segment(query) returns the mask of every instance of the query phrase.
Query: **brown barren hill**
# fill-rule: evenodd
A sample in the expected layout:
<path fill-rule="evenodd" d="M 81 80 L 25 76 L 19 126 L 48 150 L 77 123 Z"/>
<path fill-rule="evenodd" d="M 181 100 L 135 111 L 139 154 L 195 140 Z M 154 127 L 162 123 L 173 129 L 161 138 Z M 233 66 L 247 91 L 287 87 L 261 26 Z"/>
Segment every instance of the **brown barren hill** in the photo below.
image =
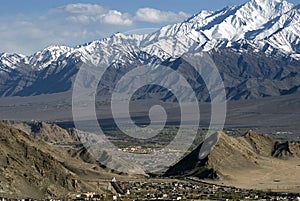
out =
<path fill-rule="evenodd" d="M 72 135 L 71 132 L 58 126 L 58 125 L 52 123 L 40 122 L 36 121 L 30 122 L 10 121 L 4 121 L 4 123 L 6 123 L 13 127 L 23 131 L 29 135 L 33 136 L 34 138 L 39 139 L 46 142 L 54 144 L 72 144 L 77 141 L 78 141 L 77 136 Z"/>
<path fill-rule="evenodd" d="M 218 184 L 227 185 L 250 189 L 269 190 L 289 192 L 299 192 L 300 188 L 300 172 L 299 145 L 291 142 L 279 142 L 275 140 L 270 136 L 249 131 L 242 136 L 238 137 L 229 136 L 222 132 L 215 133 L 217 140 L 208 156 L 203 159 L 199 160 L 199 154 L 202 144 L 193 151 L 171 167 L 164 175 L 167 176 L 192 177 Z"/>
<path fill-rule="evenodd" d="M 34 138 L 26 133 L 0 121 L 0 196 L 14 198 L 35 198 L 39 199 L 50 198 L 64 198 L 69 195 L 78 192 L 85 192 L 90 191 L 105 192 L 107 189 L 107 181 L 114 177 L 124 177 L 110 172 L 104 169 L 87 153 L 80 153 L 82 157 L 77 157 L 76 150 L 70 153 L 70 149 L 60 148 L 40 140 Z"/>

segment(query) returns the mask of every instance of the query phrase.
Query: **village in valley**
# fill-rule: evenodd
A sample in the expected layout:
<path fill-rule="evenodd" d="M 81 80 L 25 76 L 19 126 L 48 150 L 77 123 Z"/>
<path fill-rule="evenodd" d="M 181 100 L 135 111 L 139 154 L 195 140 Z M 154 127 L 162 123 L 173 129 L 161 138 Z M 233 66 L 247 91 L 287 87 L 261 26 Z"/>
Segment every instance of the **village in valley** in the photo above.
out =
<path fill-rule="evenodd" d="M 118 181 L 115 177 L 109 181 L 107 180 L 107 193 L 91 192 L 86 192 L 70 194 L 63 198 L 42 199 L 49 201 L 75 200 L 80 201 L 127 201 L 150 200 L 175 201 L 179 200 L 188 201 L 213 200 L 287 200 L 300 200 L 300 193 L 281 193 L 268 191 L 267 192 L 256 190 L 248 190 L 212 184 L 198 180 L 197 178 L 183 178 L 182 180 L 174 179 L 163 179 L 161 178 L 137 181 L 136 180 L 128 181 Z M 1 201 L 36 201 L 39 199 L 22 198 L 24 199 L 16 198 L 0 198 Z"/>
<path fill-rule="evenodd" d="M 160 178 L 141 181 L 118 181 L 114 177 L 108 184 L 108 190 L 114 193 L 110 194 L 85 193 L 76 195 L 76 200 L 114 200 L 127 201 L 150 200 L 163 200 L 167 201 L 184 200 L 188 201 L 207 200 L 300 200 L 300 193 L 297 194 L 293 193 L 287 193 L 267 192 L 255 190 L 248 190 L 231 187 L 217 185 L 204 182 L 201 181 L 196 178 L 190 178 L 188 177 L 181 180 L 175 179 L 160 179 Z"/>

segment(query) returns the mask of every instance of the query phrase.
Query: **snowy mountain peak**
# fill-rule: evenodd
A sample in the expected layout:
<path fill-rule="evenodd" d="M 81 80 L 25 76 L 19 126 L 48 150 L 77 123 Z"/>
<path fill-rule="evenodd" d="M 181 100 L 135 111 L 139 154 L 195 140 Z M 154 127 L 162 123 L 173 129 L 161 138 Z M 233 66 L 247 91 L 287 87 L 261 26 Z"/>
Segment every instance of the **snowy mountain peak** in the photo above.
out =
<path fill-rule="evenodd" d="M 10 72 L 11 70 L 16 68 L 18 63 L 23 62 L 26 60 L 26 56 L 19 54 L 14 54 L 2 53 L 0 56 L 0 73 L 1 71 L 6 72 Z"/>
<path fill-rule="evenodd" d="M 50 46 L 38 52 L 37 52 L 31 56 L 27 59 L 26 63 L 30 65 L 34 68 L 38 70 L 41 70 L 48 66 L 53 62 L 57 61 L 59 57 L 68 52 L 72 50 L 72 48 L 65 46 Z"/>
<path fill-rule="evenodd" d="M 183 53 L 192 52 L 196 49 L 201 49 L 209 51 L 215 48 L 233 48 L 246 46 L 250 45 L 254 49 L 258 51 L 262 51 L 270 55 L 284 54 L 295 59 L 300 59 L 300 50 L 299 5 L 296 6 L 283 0 L 252 0 L 239 6 L 227 7 L 217 11 L 202 11 L 181 23 L 166 26 L 150 34 L 136 35 L 138 34 L 127 35 L 120 33 L 116 33 L 109 37 L 101 40 L 96 40 L 86 44 L 72 48 L 64 46 L 50 46 L 28 57 L 15 54 L 16 55 L 0 54 L 0 68 L 6 71 L 24 65 L 28 65 L 35 70 L 42 70 L 50 66 L 57 66 L 52 64 L 66 62 L 70 56 L 96 64 L 109 64 L 125 58 L 129 58 L 134 59 L 138 52 L 143 52 L 152 56 L 158 57 L 162 60 L 180 57 Z"/>
<path fill-rule="evenodd" d="M 284 0 L 249 0 L 251 1 L 244 3 L 246 4 L 250 4 L 261 5 L 262 7 L 271 6 L 269 7 L 274 7 L 274 5 L 277 6 L 275 5 L 281 4 L 285 6 L 289 4 L 291 4 Z"/>
<path fill-rule="evenodd" d="M 123 38 L 126 36 L 124 34 L 120 32 L 117 32 L 113 34 L 110 38 L 115 38 L 115 37 L 119 38 Z"/>
<path fill-rule="evenodd" d="M 247 32 L 255 30 L 260 28 L 266 23 L 270 20 L 285 13 L 290 10 L 293 6 L 293 4 L 290 4 L 285 1 L 277 0 L 252 0 L 239 7 L 230 7 L 216 12 L 211 16 L 207 19 L 208 25 L 201 27 L 202 32 L 210 39 L 224 39 L 236 41 L 241 39 L 246 38 Z"/>
<path fill-rule="evenodd" d="M 289 12 L 295 5 L 282 0 L 250 0 L 250 1 L 240 6 L 228 7 L 214 12 L 206 11 L 202 11 L 183 22 L 171 26 L 167 26 L 154 33 L 149 35 L 143 49 L 162 58 L 173 56 L 179 56 L 187 51 L 191 51 L 196 46 L 206 51 L 216 48 L 233 47 L 237 43 L 248 43 L 256 49 L 272 54 L 279 51 L 286 53 L 287 51 L 287 44 L 276 46 L 270 46 L 268 40 L 275 31 L 271 33 L 268 28 L 273 21 Z M 292 38 L 299 38 L 299 32 L 297 28 L 299 24 L 290 31 L 297 34 Z M 286 34 L 282 37 L 288 37 L 287 40 L 283 39 L 284 44 L 292 42 L 289 38 L 290 34 Z M 291 55 L 300 53 L 296 51 L 294 51 L 294 47 L 288 49 L 290 50 L 289 54 Z M 282 24 L 277 29 L 281 29 L 286 25 Z M 260 35 L 264 37 L 256 37 Z M 294 58 L 299 57 L 294 55 Z"/>
<path fill-rule="evenodd" d="M 242 8 L 244 7 L 248 12 L 256 10 L 256 11 L 259 15 L 267 17 L 269 19 L 283 14 L 290 10 L 294 5 L 283 0 L 250 0 L 250 1 L 246 3 L 242 6 Z M 257 13 L 252 13 L 252 17 L 255 14 Z"/>
<path fill-rule="evenodd" d="M 186 20 L 186 22 L 195 23 L 203 21 L 208 17 L 214 13 L 215 12 L 204 10 L 202 11 L 201 11 L 197 14 L 194 15 Z"/>

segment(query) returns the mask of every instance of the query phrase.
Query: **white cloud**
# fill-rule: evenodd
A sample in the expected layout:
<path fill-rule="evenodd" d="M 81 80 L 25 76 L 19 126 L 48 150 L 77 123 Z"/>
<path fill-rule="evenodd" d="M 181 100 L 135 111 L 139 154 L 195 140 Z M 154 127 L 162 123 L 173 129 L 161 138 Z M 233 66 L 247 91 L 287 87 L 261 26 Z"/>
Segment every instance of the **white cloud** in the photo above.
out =
<path fill-rule="evenodd" d="M 137 10 L 135 18 L 138 22 L 139 21 L 154 23 L 175 22 L 182 21 L 188 17 L 189 15 L 186 13 L 182 12 L 174 13 L 176 12 L 167 11 L 163 11 L 151 8 L 141 8 Z"/>
<path fill-rule="evenodd" d="M 74 23 L 81 23 L 85 24 L 92 23 L 100 23 L 112 25 L 125 26 L 131 26 L 136 21 L 155 23 L 164 23 L 169 22 L 169 23 L 182 21 L 187 18 L 189 14 L 182 12 L 177 12 L 179 13 L 168 11 L 164 11 L 156 9 L 150 8 L 141 8 L 136 11 L 135 16 L 115 10 L 110 10 L 103 7 L 99 5 L 93 4 L 85 4 L 79 3 L 81 4 L 69 4 L 62 7 L 58 8 L 58 11 L 61 11 L 68 15 L 67 20 Z"/>
<path fill-rule="evenodd" d="M 61 45 L 74 46 L 86 43 L 87 42 L 107 36 L 105 32 L 100 32 L 94 28 L 91 28 L 85 25 L 75 26 L 72 24 L 66 23 L 60 18 L 56 19 L 52 18 L 46 18 L 38 19 L 31 18 L 33 19 L 16 19 L 13 21 L 9 21 L 0 20 L 0 42 L 1 46 L 0 52 L 19 53 L 29 55 L 46 47 L 52 45 Z"/>
<path fill-rule="evenodd" d="M 108 13 L 103 16 L 103 22 L 108 24 L 117 25 L 129 26 L 133 24 L 133 22 L 132 17 L 128 14 L 124 14 L 116 10 L 110 10 Z"/>
<path fill-rule="evenodd" d="M 93 18 L 90 17 L 85 15 L 80 15 L 76 16 L 69 16 L 66 18 L 68 22 L 69 21 L 75 23 L 79 23 L 86 24 L 91 23 L 89 22 L 94 21 Z"/>
<path fill-rule="evenodd" d="M 110 10 L 103 7 L 99 5 L 93 4 L 84 4 L 80 3 L 76 4 L 69 4 L 58 8 L 55 10 L 68 16 L 66 18 L 68 22 L 86 24 L 94 23 L 98 23 L 112 25 L 125 26 L 129 26 L 133 24 L 133 18 L 127 13 L 123 13 L 119 11 L 115 10 Z"/>
<path fill-rule="evenodd" d="M 68 13 L 77 14 L 99 14 L 104 13 L 106 9 L 103 7 L 99 5 L 95 4 L 88 4 L 79 3 L 75 4 L 69 4 L 58 8 L 57 10 L 63 11 Z"/>
<path fill-rule="evenodd" d="M 76 46 L 90 41 L 107 37 L 116 32 L 125 32 L 131 29 L 140 30 L 136 22 L 143 22 L 143 27 L 145 27 L 151 23 L 169 22 L 180 21 L 186 17 L 184 13 L 178 13 L 162 11 L 149 8 L 142 8 L 131 14 L 111 9 L 105 8 L 99 5 L 91 4 L 70 4 L 58 8 L 49 10 L 49 12 L 44 13 L 37 17 L 30 14 L 17 16 L 16 18 L 0 18 L 0 52 L 20 53 L 29 55 L 50 45 L 59 45 Z M 156 26 L 158 27 L 162 24 L 158 24 Z"/>
<path fill-rule="evenodd" d="M 2 26 L 5 26 L 5 31 L 0 31 L 1 45 L 1 51 L 12 53 L 20 53 L 28 55 L 34 53 L 32 52 L 43 48 L 49 45 L 52 41 L 51 39 L 53 38 L 52 33 L 42 29 L 35 24 L 29 21 L 19 20 L 14 22 L 10 22 L 4 25 L 5 22 L 1 22 Z"/>

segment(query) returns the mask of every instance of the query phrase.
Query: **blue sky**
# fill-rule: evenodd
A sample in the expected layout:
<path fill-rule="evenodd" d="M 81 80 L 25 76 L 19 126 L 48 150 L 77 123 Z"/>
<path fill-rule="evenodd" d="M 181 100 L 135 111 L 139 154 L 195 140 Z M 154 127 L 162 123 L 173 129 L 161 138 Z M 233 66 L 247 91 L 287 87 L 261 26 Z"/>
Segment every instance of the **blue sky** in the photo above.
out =
<path fill-rule="evenodd" d="M 247 0 L 229 0 L 223 1 L 201 0 L 130 0 L 126 1 L 122 0 L 87 0 L 83 1 L 75 0 L 51 0 L 47 1 L 35 0 L 7 0 L 0 6 L 0 52 L 19 53 L 29 55 L 50 45 L 61 45 L 74 46 L 78 45 L 108 36 L 116 32 L 132 32 L 132 30 L 153 30 L 165 25 L 182 21 L 188 17 L 202 10 L 216 10 L 227 6 L 244 4 Z M 299 3 L 299 0 L 288 0 L 295 4 Z"/>

